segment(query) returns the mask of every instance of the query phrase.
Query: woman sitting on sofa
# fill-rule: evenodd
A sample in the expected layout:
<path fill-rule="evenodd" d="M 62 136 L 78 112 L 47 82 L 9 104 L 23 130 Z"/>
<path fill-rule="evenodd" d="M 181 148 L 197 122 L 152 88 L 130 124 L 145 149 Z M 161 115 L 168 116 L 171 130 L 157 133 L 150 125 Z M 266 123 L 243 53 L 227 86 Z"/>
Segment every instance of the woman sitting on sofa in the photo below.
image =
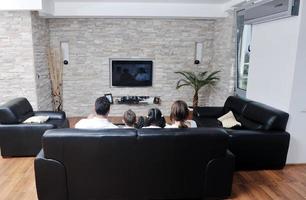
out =
<path fill-rule="evenodd" d="M 145 120 L 145 127 L 142 128 L 164 128 L 166 124 L 165 119 L 162 114 L 160 110 L 157 108 L 152 108 L 148 111 L 148 115 L 146 119 Z"/>
<path fill-rule="evenodd" d="M 170 120 L 172 121 L 172 125 L 169 125 L 167 124 L 166 128 L 196 128 L 197 126 L 194 120 L 188 120 L 189 112 L 188 106 L 187 106 L 186 102 L 179 100 L 177 101 L 176 101 L 172 104 L 171 109 Z"/>

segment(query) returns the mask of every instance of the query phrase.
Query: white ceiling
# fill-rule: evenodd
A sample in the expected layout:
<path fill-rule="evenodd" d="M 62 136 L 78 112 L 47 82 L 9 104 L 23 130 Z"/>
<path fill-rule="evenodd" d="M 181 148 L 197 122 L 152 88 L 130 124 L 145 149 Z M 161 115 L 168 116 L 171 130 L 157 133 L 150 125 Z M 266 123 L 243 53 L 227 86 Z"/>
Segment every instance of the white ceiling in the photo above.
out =
<path fill-rule="evenodd" d="M 154 17 L 187 18 L 213 18 L 226 17 L 227 13 L 226 11 L 239 2 L 243 1 L 245 0 L 42 0 L 43 4 L 43 9 L 39 11 L 41 16 L 50 17 L 102 17 Z"/>
<path fill-rule="evenodd" d="M 53 0 L 56 2 L 108 2 L 112 3 L 116 2 L 123 3 L 135 3 L 133 2 L 142 3 L 186 3 L 191 4 L 189 3 L 198 4 L 222 4 L 232 1 L 230 0 Z"/>

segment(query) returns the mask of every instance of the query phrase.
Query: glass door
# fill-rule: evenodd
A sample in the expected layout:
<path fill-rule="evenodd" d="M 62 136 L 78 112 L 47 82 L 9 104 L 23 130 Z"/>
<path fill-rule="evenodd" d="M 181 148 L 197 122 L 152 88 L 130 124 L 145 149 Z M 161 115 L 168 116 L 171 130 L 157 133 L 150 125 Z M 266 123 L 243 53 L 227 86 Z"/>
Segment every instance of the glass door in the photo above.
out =
<path fill-rule="evenodd" d="M 244 24 L 244 10 L 237 12 L 237 49 L 236 56 L 237 64 L 236 62 L 237 70 L 236 91 L 237 95 L 245 97 L 247 88 L 248 79 L 249 65 L 251 49 L 252 27 L 252 26 L 248 24 Z"/>

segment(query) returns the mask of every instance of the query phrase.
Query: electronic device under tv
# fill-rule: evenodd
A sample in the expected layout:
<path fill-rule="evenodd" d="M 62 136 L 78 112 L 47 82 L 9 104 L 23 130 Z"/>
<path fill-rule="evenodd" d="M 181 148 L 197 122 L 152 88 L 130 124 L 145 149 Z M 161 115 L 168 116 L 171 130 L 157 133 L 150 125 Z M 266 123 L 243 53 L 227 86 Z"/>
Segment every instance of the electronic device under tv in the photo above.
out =
<path fill-rule="evenodd" d="M 112 86 L 123 87 L 147 87 L 152 86 L 152 77 L 153 69 L 152 71 L 153 66 L 153 62 L 149 60 L 111 60 L 111 82 Z"/>

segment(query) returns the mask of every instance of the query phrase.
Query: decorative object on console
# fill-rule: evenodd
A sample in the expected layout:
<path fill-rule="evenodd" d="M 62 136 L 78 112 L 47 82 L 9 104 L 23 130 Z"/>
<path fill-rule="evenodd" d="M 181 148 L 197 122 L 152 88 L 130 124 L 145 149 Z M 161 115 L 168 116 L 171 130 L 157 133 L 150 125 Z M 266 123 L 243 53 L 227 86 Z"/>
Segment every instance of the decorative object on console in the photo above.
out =
<path fill-rule="evenodd" d="M 121 97 L 121 98 L 118 103 L 121 104 L 138 104 L 140 100 L 139 99 L 137 96 L 125 96 Z"/>
<path fill-rule="evenodd" d="M 135 105 L 140 104 L 144 105 L 155 104 L 159 104 L 161 101 L 160 97 L 142 96 L 115 96 L 114 98 L 114 102 L 117 104 L 124 104 Z"/>
<path fill-rule="evenodd" d="M 161 102 L 161 101 L 160 97 L 154 97 L 153 103 L 156 104 L 160 104 Z"/>
<path fill-rule="evenodd" d="M 63 99 L 62 94 L 63 70 L 63 66 L 61 60 L 60 62 L 60 58 L 59 53 L 58 53 L 55 51 L 51 53 L 50 49 L 49 51 L 48 49 L 48 67 L 50 76 L 51 84 L 51 89 L 53 105 L 53 110 L 56 111 L 62 111 L 63 107 L 62 108 L 62 103 Z"/>
<path fill-rule="evenodd" d="M 105 94 L 103 95 L 108 99 L 111 104 L 113 104 L 114 103 L 112 94 L 110 93 Z"/>
<path fill-rule="evenodd" d="M 193 73 L 195 72 L 187 71 L 178 71 L 174 73 L 176 73 L 181 75 L 185 77 L 181 79 L 177 82 L 176 89 L 178 89 L 184 86 L 189 86 L 193 88 L 195 93 L 194 92 L 193 101 L 193 108 L 198 106 L 198 93 L 201 88 L 205 86 L 214 86 L 219 79 L 221 79 L 216 75 L 221 71 L 215 71 L 209 74 L 208 75 L 208 71 L 201 72 L 197 74 Z"/>

